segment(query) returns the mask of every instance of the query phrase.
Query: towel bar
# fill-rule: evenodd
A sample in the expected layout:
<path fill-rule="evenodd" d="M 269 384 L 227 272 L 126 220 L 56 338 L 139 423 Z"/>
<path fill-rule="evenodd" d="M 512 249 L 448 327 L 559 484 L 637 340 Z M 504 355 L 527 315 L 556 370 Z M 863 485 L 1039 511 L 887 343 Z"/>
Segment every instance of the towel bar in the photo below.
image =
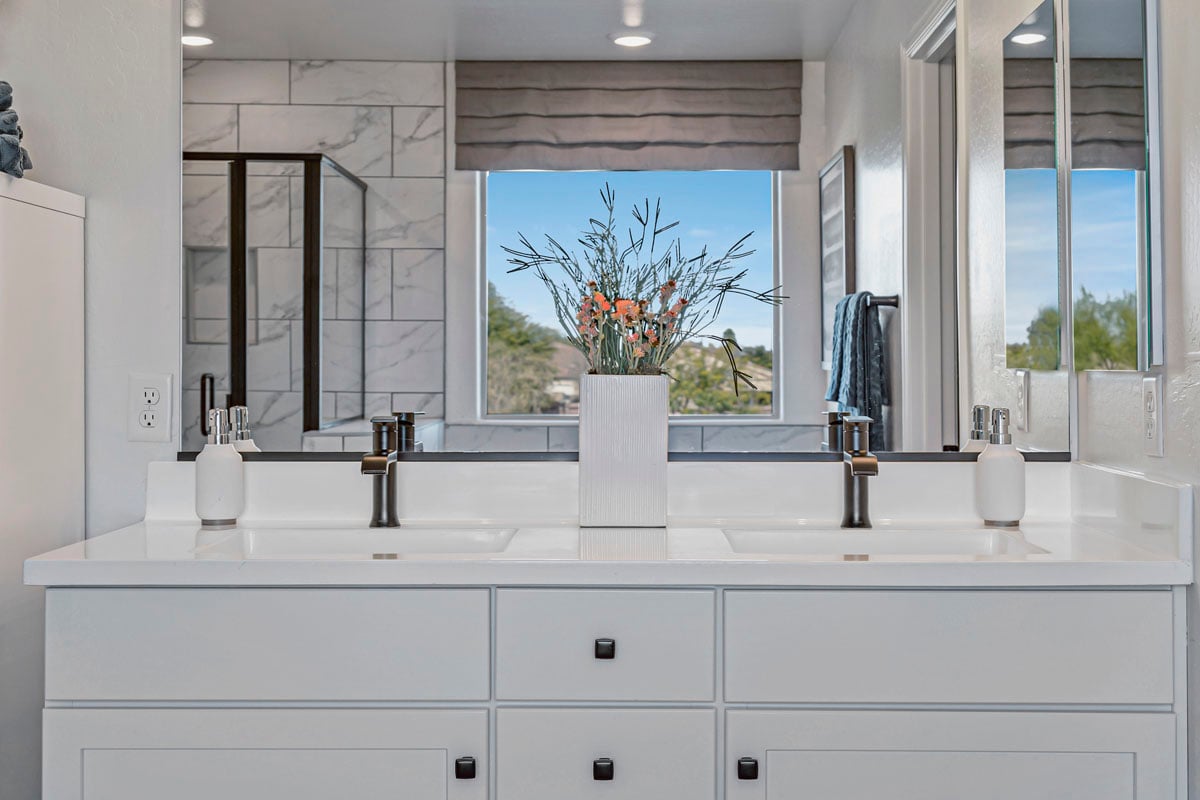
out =
<path fill-rule="evenodd" d="M 873 296 L 868 299 L 868 306 L 879 306 L 894 307 L 898 308 L 899 302 L 899 295 L 889 295 L 887 296 Z"/>

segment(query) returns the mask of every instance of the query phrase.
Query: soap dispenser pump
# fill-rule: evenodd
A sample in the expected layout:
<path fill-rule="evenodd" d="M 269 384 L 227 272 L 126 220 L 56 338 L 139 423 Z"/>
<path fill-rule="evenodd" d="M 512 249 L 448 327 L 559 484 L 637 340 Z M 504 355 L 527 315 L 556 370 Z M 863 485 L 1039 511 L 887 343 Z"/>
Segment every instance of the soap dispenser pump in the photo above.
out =
<path fill-rule="evenodd" d="M 232 431 L 232 444 L 239 453 L 258 453 L 262 450 L 257 446 L 252 437 L 248 407 L 241 405 L 231 407 L 230 411 Z"/>
<path fill-rule="evenodd" d="M 990 407 L 986 405 L 975 405 L 972 410 L 971 423 L 971 429 L 967 443 L 962 448 L 962 452 L 982 452 L 989 442 L 989 421 Z"/>
<path fill-rule="evenodd" d="M 242 457 L 233 445 L 228 411 L 224 409 L 210 409 L 208 420 L 208 442 L 195 461 L 195 498 L 196 512 L 204 527 L 222 527 L 235 525 L 243 510 L 244 502 L 244 485 Z"/>
<path fill-rule="evenodd" d="M 1023 455 L 1014 447 L 1009 427 L 1009 409 L 997 408 L 992 410 L 991 427 L 988 444 L 979 455 L 976 466 L 975 494 L 977 513 L 988 527 L 1016 527 L 1025 513 L 1025 461 Z"/>

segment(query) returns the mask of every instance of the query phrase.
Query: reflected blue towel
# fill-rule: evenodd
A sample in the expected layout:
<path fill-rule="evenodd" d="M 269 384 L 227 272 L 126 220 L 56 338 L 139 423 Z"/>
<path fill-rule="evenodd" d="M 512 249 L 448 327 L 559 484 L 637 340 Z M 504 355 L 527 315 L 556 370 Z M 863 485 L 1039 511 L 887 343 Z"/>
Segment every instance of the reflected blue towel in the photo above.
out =
<path fill-rule="evenodd" d="M 870 445 L 873 450 L 886 450 L 886 439 L 884 427 L 884 406 L 890 403 L 888 393 L 886 356 L 878 307 L 869 305 L 870 292 L 860 292 L 843 297 L 836 306 L 834 322 L 830 380 L 825 400 L 838 402 L 840 410 L 870 417 L 875 421 L 871 426 Z"/>

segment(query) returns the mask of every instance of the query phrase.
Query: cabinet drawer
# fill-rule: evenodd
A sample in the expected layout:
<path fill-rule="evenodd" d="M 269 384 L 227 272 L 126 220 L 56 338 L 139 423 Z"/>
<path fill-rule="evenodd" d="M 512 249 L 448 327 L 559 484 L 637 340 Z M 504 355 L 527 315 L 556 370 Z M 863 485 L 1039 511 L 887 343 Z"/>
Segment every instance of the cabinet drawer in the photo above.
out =
<path fill-rule="evenodd" d="M 653 798 L 657 800 L 702 800 L 715 795 L 715 712 L 710 710 L 643 710 L 518 709 L 506 708 L 497 713 L 497 795 L 500 800 L 588 800 L 592 798 Z M 600 760 L 611 762 L 611 778 L 603 781 L 609 766 Z"/>
<path fill-rule="evenodd" d="M 324 589 L 54 589 L 47 592 L 46 697 L 51 700 L 486 700 L 489 696 L 489 592 L 485 590 Z"/>
<path fill-rule="evenodd" d="M 715 601 L 712 591 L 672 591 L 518 590 L 499 590 L 497 600 L 497 697 L 508 700 L 631 700 L 696 701 L 711 700 L 714 694 L 715 628 Z"/>
<path fill-rule="evenodd" d="M 1173 702 L 1172 597 L 1164 591 L 730 591 L 725 598 L 725 698 L 732 702 L 1030 703 L 1165 704 Z"/>

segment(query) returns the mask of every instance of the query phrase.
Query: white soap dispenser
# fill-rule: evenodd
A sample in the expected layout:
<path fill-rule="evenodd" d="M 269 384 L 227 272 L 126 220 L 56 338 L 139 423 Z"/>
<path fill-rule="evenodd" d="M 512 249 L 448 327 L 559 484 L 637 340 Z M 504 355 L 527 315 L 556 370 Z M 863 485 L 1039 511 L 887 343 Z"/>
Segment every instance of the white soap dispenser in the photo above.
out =
<path fill-rule="evenodd" d="M 986 405 L 974 405 L 972 412 L 972 425 L 967 443 L 961 448 L 961 452 L 982 452 L 988 443 L 988 430 L 990 407 Z"/>
<path fill-rule="evenodd" d="M 1009 431 L 1009 411 L 1005 408 L 997 408 L 992 411 L 992 425 L 988 444 L 979 455 L 976 466 L 975 500 L 977 512 L 987 526 L 996 527 L 1016 527 L 1025 513 L 1025 459 L 1012 443 L 1012 437 Z"/>
<path fill-rule="evenodd" d="M 221 527 L 235 525 L 244 508 L 244 485 L 242 457 L 232 444 L 228 411 L 224 409 L 210 409 L 208 421 L 208 442 L 196 459 L 195 466 L 195 499 L 196 511 L 204 527 Z"/>
<path fill-rule="evenodd" d="M 230 411 L 232 431 L 232 444 L 239 453 L 258 453 L 262 451 L 254 442 L 251 431 L 249 411 L 246 406 L 241 405 L 231 407 Z"/>

